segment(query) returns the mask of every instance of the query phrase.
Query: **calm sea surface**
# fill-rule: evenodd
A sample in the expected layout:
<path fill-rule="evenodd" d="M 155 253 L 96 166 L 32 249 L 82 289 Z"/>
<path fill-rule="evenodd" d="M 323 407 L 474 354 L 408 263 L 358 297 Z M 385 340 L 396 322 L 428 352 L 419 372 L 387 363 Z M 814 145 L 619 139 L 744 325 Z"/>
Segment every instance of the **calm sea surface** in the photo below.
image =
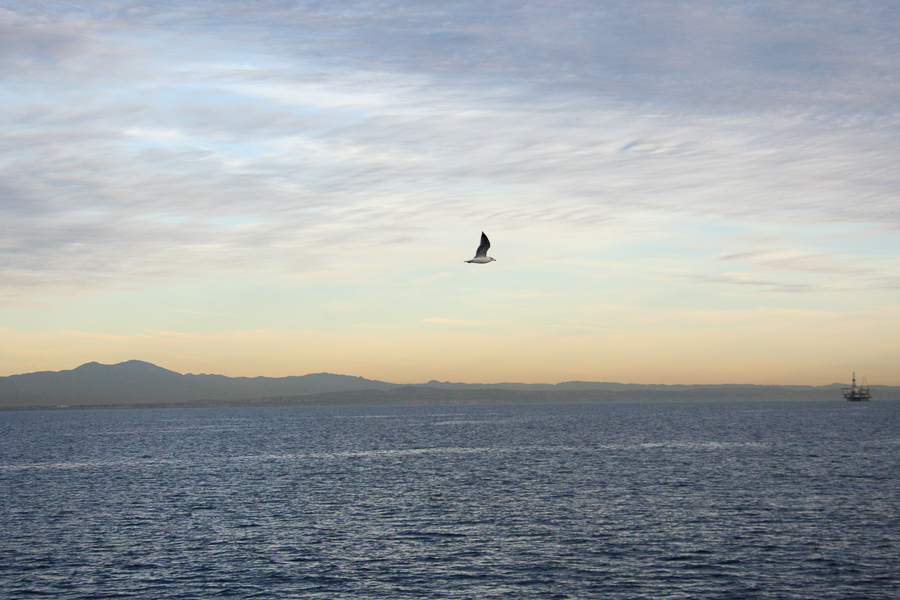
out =
<path fill-rule="evenodd" d="M 0 590 L 2 598 L 561 598 L 879 599 L 900 597 L 900 402 L 834 403 L 736 403 L 129 410 L 0 413 Z"/>

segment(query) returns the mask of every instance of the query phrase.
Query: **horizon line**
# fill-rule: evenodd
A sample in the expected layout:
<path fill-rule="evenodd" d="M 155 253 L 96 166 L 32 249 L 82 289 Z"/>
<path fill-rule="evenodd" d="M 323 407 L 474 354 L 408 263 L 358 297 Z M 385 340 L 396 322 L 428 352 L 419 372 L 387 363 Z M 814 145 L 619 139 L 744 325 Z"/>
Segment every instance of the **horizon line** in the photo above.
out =
<path fill-rule="evenodd" d="M 73 371 L 91 365 L 97 365 L 103 367 L 113 367 L 125 365 L 129 363 L 141 363 L 182 376 L 215 376 L 233 379 L 282 379 L 294 377 L 304 377 L 314 375 L 330 375 L 354 378 L 401 387 L 406 386 L 426 386 L 436 384 L 448 385 L 499 386 L 503 385 L 548 386 L 556 386 L 575 383 L 632 386 L 702 387 L 721 386 L 797 387 L 828 387 L 850 385 L 846 382 L 834 381 L 830 383 L 817 385 L 793 383 L 742 383 L 730 382 L 708 383 L 640 383 L 603 380 L 575 379 L 555 382 L 537 382 L 529 383 L 517 381 L 501 381 L 493 383 L 441 380 L 433 379 L 422 382 L 400 383 L 354 375 L 324 371 L 313 372 L 297 375 L 272 376 L 260 375 L 226 375 L 219 373 L 196 373 L 176 371 L 142 359 L 128 359 L 117 363 L 102 363 L 98 361 L 88 361 L 70 369 L 32 371 L 0 376 L 0 379 L 43 373 L 59 373 Z M 898 386 L 863 383 L 870 387 L 900 387 Z"/>

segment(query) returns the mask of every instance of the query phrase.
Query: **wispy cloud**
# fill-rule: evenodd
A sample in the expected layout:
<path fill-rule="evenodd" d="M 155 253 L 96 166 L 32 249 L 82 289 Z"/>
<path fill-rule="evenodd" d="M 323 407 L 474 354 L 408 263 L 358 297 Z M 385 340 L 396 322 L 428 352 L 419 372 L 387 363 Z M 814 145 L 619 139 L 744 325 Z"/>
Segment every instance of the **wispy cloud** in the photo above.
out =
<path fill-rule="evenodd" d="M 480 326 L 488 325 L 491 323 L 478 320 L 471 320 L 455 319 L 439 317 L 430 317 L 422 319 L 423 322 L 444 325 Z"/>
<path fill-rule="evenodd" d="M 383 281 L 407 291 L 406 274 L 424 297 L 436 274 L 468 257 L 473 233 L 490 228 L 502 264 L 522 274 L 529 268 L 559 273 L 557 284 L 576 297 L 614 284 L 662 297 L 673 281 L 778 293 L 829 294 L 852 287 L 880 294 L 896 288 L 900 185 L 895 146 L 900 130 L 900 38 L 900 9 L 887 2 L 615 2 L 390 2 L 190 2 L 81 0 L 67 3 L 4 2 L 0 15 L 0 305 L 57 293 L 84 293 L 204 278 L 266 277 L 279 281 Z M 422 314 L 443 314 L 449 323 L 467 322 L 438 305 Z M 522 284 L 515 292 L 520 299 L 535 291 Z M 853 240 L 827 237 L 843 229 Z"/>

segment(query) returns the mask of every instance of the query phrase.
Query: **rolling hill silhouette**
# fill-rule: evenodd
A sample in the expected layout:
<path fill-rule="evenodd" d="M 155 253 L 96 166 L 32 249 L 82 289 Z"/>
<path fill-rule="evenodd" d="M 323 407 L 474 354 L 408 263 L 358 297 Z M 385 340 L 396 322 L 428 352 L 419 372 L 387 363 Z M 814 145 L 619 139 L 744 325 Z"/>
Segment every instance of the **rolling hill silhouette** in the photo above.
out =
<path fill-rule="evenodd" d="M 0 377 L 0 409 L 120 407 L 139 406 L 304 405 L 486 403 L 633 401 L 798 400 L 840 400 L 840 383 L 823 386 L 711 385 L 648 385 L 601 382 L 566 382 L 558 384 L 524 384 L 520 383 L 474 384 L 431 381 L 417 385 L 403 385 L 345 375 L 322 373 L 277 378 L 265 377 L 233 377 L 205 374 L 179 374 L 139 359 L 112 365 L 90 362 L 71 370 L 40 372 Z M 900 399 L 900 387 L 872 386 L 875 399 Z"/>
<path fill-rule="evenodd" d="M 180 374 L 143 361 L 131 360 L 113 365 L 105 365 L 94 362 L 84 364 L 72 370 L 24 374 L 0 378 L 0 406 L 8 407 L 98 405 L 160 404 L 246 400 L 290 396 L 302 396 L 321 393 L 389 389 L 397 385 L 357 377 L 324 373 L 279 378 L 259 377 L 252 378 L 202 374 Z"/>

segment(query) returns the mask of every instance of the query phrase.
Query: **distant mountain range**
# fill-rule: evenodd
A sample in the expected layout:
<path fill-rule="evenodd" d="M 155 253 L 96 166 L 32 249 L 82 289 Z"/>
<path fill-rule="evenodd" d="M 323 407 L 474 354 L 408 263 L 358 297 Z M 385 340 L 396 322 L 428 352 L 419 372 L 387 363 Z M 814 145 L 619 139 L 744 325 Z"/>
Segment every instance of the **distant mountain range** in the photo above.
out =
<path fill-rule="evenodd" d="M 401 385 L 351 376 L 321 373 L 279 378 L 181 374 L 142 361 L 133 360 L 113 365 L 91 362 L 72 370 L 33 373 L 0 377 L 0 409 L 117 407 L 140 406 L 304 405 L 395 404 L 564 402 L 616 401 L 767 400 L 839 400 L 841 384 L 819 386 L 691 385 L 646 385 L 599 382 L 568 382 L 557 384 L 469 384 L 432 381 L 421 385 Z M 900 387 L 872 386 L 874 399 L 900 399 Z"/>

